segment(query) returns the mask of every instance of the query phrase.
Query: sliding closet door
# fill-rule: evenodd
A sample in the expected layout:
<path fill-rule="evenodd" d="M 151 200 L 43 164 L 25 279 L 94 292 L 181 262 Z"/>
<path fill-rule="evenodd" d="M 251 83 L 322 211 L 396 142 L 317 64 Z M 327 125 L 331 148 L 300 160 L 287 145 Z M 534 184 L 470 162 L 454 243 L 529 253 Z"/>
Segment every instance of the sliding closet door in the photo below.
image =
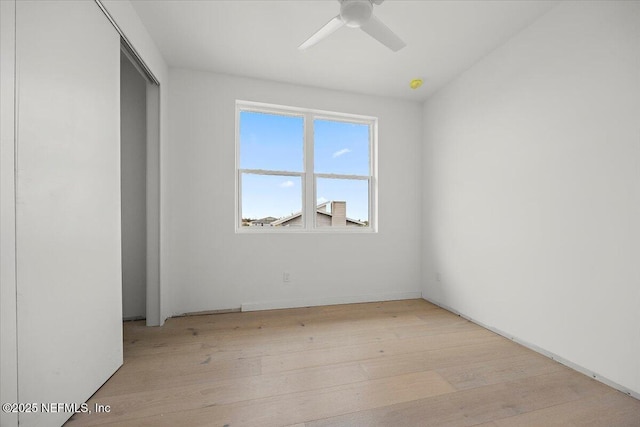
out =
<path fill-rule="evenodd" d="M 122 363 L 119 106 L 120 43 L 119 36 L 94 1 L 18 1 L 16 6 L 17 120 L 17 185 L 16 189 L 18 386 L 19 402 L 83 403 L 108 379 Z M 63 412 L 54 413 L 20 414 L 20 426 L 59 426 L 74 413 L 62 408 Z"/>

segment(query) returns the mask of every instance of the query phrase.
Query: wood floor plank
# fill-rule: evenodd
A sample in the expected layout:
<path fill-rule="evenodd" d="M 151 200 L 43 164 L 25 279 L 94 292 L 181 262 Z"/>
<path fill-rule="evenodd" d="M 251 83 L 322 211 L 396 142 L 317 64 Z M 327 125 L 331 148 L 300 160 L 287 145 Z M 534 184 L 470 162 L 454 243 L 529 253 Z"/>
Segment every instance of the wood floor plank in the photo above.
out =
<path fill-rule="evenodd" d="M 482 343 L 407 353 L 403 353 L 383 358 L 365 360 L 360 363 L 371 378 L 380 378 L 414 372 L 464 365 L 477 362 L 482 362 L 517 355 L 528 354 L 528 350 L 506 339 L 497 339 Z"/>
<path fill-rule="evenodd" d="M 499 427 L 536 427 L 542 425 L 549 427 L 571 426 L 580 427 L 609 427 L 613 426 L 620 427 L 640 427 L 640 406 L 636 400 L 615 390 L 611 390 L 605 395 L 586 398 L 527 413 L 512 417 L 496 420 L 495 424 Z"/>
<path fill-rule="evenodd" d="M 160 366 L 156 369 L 145 370 L 136 365 L 131 364 L 126 359 L 123 366 L 102 386 L 98 392 L 100 396 L 111 396 L 126 393 L 155 390 L 184 385 L 197 384 L 232 378 L 242 378 L 261 374 L 260 358 L 252 358 L 254 359 L 225 360 L 200 366 L 180 366 L 176 369 L 172 368 L 169 360 L 165 366 Z"/>
<path fill-rule="evenodd" d="M 472 362 L 445 368 L 436 369 L 442 376 L 458 390 L 479 387 L 508 381 L 512 381 L 516 379 L 545 374 L 560 371 L 567 368 L 556 362 L 556 363 L 544 357 L 533 352 L 526 352 L 526 353 L 503 358 Z"/>
<path fill-rule="evenodd" d="M 384 342 L 345 347 L 333 349 L 304 351 L 277 356 L 267 356 L 262 358 L 263 372 L 274 372 L 328 364 L 341 363 L 350 361 L 380 358 L 401 354 L 479 343 L 500 340 L 495 334 L 485 330 L 462 332 L 424 337 L 383 341 Z"/>
<path fill-rule="evenodd" d="M 550 374 L 530 377 L 508 382 L 477 388 L 459 391 L 455 393 L 372 409 L 307 423 L 307 427 L 348 426 L 393 426 L 397 425 L 416 426 L 438 426 L 449 427 L 472 426 L 511 416 L 554 406 L 560 403 L 578 400 L 584 397 L 593 397 L 602 396 L 610 392 L 609 388 L 593 381 L 587 377 L 568 370 L 564 370 Z"/>
<path fill-rule="evenodd" d="M 306 419 L 317 419 L 376 407 L 388 402 L 397 403 L 451 392 L 455 390 L 435 372 L 421 372 L 397 377 L 366 381 L 345 386 L 331 387 L 325 389 L 274 397 L 227 405 L 213 405 L 201 409 L 159 414 L 151 417 L 108 424 L 116 426 L 171 426 L 182 425 L 195 427 L 216 425 L 273 427 L 299 423 L 306 423 Z"/>
<path fill-rule="evenodd" d="M 366 374 L 357 363 L 337 366 L 322 367 L 283 373 L 234 378 L 176 386 L 170 386 L 130 393 L 122 393 L 108 398 L 109 403 L 114 409 L 108 416 L 109 422 L 123 422 L 153 416 L 159 413 L 166 413 L 197 410 L 214 405 L 222 405 L 328 388 L 337 386 L 362 382 L 368 379 Z M 70 425 L 82 424 L 87 426 L 102 424 L 106 418 L 87 414 L 78 414 Z M 106 396 L 100 393 L 88 401 L 90 407 L 104 402 Z"/>
<path fill-rule="evenodd" d="M 478 330 L 480 327 L 466 320 L 456 316 L 446 315 L 437 315 L 431 319 L 415 325 L 396 327 L 389 328 L 395 333 L 398 338 L 409 338 L 435 335 L 445 333 Z"/>
<path fill-rule="evenodd" d="M 136 350 L 145 354 L 148 347 L 162 348 L 167 346 L 169 342 L 173 345 L 182 344 L 190 344 L 196 342 L 204 342 L 214 346 L 227 348 L 234 344 L 239 345 L 288 339 L 297 337 L 320 336 L 334 336 L 338 333 L 344 335 L 356 334 L 363 331 L 367 332 L 377 329 L 388 331 L 393 327 L 404 328 L 414 325 L 424 325 L 425 321 L 412 314 L 402 314 L 400 315 L 387 315 L 380 317 L 362 317 L 357 319 L 338 321 L 333 323 L 321 322 L 313 322 L 306 319 L 299 319 L 289 325 L 270 327 L 259 325 L 250 329 L 210 329 L 207 322 L 203 320 L 194 321 L 180 329 L 155 334 L 148 336 L 127 334 L 125 341 L 125 350 L 134 357 Z"/>
<path fill-rule="evenodd" d="M 396 334 L 386 328 L 381 327 L 362 330 L 350 329 L 346 331 L 322 332 L 308 330 L 303 332 L 295 331 L 288 335 L 284 333 L 265 334 L 260 336 L 231 338 L 215 336 L 202 337 L 180 344 L 167 344 L 159 348 L 155 346 L 140 346 L 134 349 L 130 346 L 125 353 L 129 358 L 146 357 L 156 354 L 162 358 L 169 354 L 176 355 L 193 351 L 216 352 L 222 357 L 226 354 L 230 357 L 249 357 L 262 356 L 316 349 L 346 346 L 397 338 Z"/>

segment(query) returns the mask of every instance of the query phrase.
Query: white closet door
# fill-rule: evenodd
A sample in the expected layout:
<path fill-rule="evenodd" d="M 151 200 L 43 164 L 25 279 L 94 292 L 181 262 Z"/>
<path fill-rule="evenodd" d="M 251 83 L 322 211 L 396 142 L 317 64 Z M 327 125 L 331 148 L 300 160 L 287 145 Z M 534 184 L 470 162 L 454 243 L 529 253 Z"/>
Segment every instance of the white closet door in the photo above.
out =
<path fill-rule="evenodd" d="M 121 282 L 119 100 L 120 48 L 119 36 L 94 1 L 18 1 L 16 6 L 17 116 L 17 184 L 16 189 L 18 386 L 19 402 L 36 402 L 83 403 L 122 365 Z M 20 426 L 59 426 L 73 414 L 69 412 L 20 414 Z"/>

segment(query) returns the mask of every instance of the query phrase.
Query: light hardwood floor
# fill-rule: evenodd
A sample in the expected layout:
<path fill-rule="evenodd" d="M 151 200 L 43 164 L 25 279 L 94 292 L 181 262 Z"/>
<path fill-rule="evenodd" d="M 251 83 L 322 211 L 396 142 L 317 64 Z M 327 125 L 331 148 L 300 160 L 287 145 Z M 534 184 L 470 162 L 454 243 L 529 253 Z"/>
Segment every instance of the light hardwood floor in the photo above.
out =
<path fill-rule="evenodd" d="M 386 302 L 172 318 L 162 328 L 146 328 L 143 322 L 125 322 L 124 327 L 124 365 L 88 402 L 91 409 L 95 403 L 111 406 L 111 413 L 76 414 L 66 425 L 70 427 L 96 425 L 147 426 L 294 426 L 298 427 L 343 426 L 640 426 L 640 401 L 615 390 L 422 300 Z"/>

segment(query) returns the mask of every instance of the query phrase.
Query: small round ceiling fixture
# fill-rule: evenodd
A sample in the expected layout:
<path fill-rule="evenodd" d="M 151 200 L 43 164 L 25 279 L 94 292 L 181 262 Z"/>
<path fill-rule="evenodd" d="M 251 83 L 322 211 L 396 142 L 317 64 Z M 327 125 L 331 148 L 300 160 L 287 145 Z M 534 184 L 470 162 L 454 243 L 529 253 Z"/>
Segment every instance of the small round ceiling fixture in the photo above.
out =
<path fill-rule="evenodd" d="M 410 88 L 415 90 L 422 86 L 423 82 L 423 80 L 421 79 L 412 79 L 410 83 Z"/>

